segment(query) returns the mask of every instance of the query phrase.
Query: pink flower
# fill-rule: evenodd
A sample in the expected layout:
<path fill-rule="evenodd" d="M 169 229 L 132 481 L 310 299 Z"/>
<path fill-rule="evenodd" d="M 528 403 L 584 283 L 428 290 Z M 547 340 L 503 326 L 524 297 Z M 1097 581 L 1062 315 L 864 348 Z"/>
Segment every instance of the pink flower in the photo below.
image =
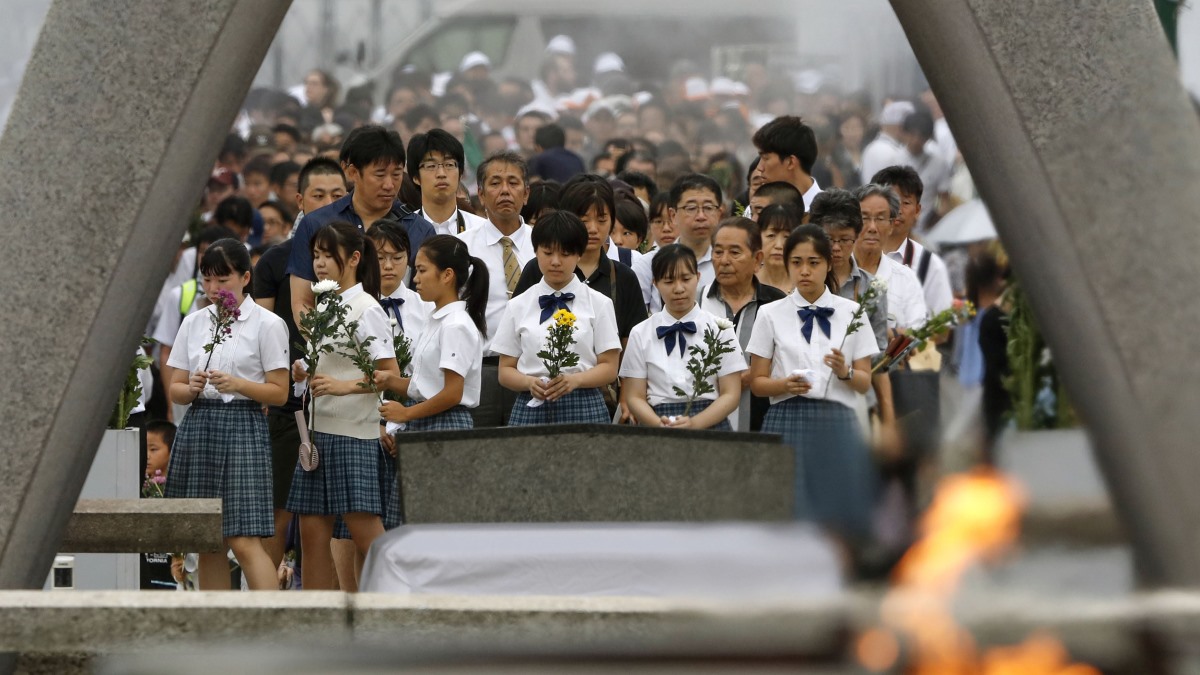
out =
<path fill-rule="evenodd" d="M 161 485 L 165 484 L 166 480 L 165 476 L 161 475 L 161 471 L 156 471 L 156 475 L 152 478 L 152 482 L 156 484 Z"/>

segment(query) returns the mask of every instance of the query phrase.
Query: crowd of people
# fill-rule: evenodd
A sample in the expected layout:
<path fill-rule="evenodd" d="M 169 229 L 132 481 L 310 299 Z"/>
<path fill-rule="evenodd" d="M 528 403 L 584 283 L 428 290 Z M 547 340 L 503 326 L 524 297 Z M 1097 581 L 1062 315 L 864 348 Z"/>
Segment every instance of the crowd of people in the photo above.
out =
<path fill-rule="evenodd" d="M 146 477 L 165 476 L 165 497 L 222 497 L 224 534 L 250 589 L 278 589 L 281 560 L 296 549 L 304 589 L 355 589 L 357 569 L 374 539 L 401 523 L 395 456 L 399 434 L 508 425 L 599 423 L 776 433 L 796 451 L 795 517 L 824 525 L 864 567 L 870 552 L 904 537 L 879 531 L 880 487 L 893 478 L 905 489 L 901 520 L 911 519 L 929 449 L 899 420 L 892 376 L 876 367 L 899 337 L 918 330 L 963 299 L 991 303 L 1003 283 L 1004 269 L 986 248 L 963 249 L 944 259 L 919 240 L 970 184 L 934 98 L 886 100 L 877 113 L 864 96 L 798 91 L 753 62 L 745 65 L 745 83 L 705 78 L 693 64 L 678 63 L 661 87 L 635 81 L 615 53 L 597 58 L 589 86 L 580 86 L 571 38 L 559 35 L 548 44 L 540 79 L 495 78 L 483 53 L 468 54 L 450 77 L 401 70 L 377 108 L 368 87 L 342 95 L 329 74 L 315 70 L 295 92 L 255 90 L 221 150 L 152 318 L 159 384 L 170 404 L 151 410 L 178 425 L 166 463 L 156 451 Z M 955 344 L 956 359 L 979 372 L 1002 367 L 977 325 L 972 344 Z M 200 556 L 200 588 L 229 588 L 225 556 Z M 341 323 L 324 325 L 331 302 L 344 309 Z"/>

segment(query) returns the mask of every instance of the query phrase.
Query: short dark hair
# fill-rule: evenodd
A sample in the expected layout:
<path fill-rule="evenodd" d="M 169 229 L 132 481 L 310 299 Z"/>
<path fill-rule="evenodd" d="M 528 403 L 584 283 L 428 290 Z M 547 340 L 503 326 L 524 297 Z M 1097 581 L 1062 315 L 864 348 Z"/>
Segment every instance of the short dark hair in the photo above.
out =
<path fill-rule="evenodd" d="M 222 239 L 231 238 L 236 239 L 237 235 L 232 230 L 225 226 L 218 224 L 210 224 L 199 232 L 196 238 L 196 242 L 197 247 L 201 245 L 210 245 Z"/>
<path fill-rule="evenodd" d="M 176 426 L 169 421 L 158 419 L 154 419 L 147 422 L 145 427 L 147 435 L 154 434 L 160 434 L 169 449 L 172 445 L 176 434 Z"/>
<path fill-rule="evenodd" d="M 568 130 L 584 130 L 584 126 L 580 118 L 569 114 L 563 114 L 554 122 L 565 131 Z"/>
<path fill-rule="evenodd" d="M 302 139 L 301 133 L 295 126 L 284 123 L 275 124 L 271 129 L 272 133 L 283 133 L 293 138 L 296 143 L 299 143 Z"/>
<path fill-rule="evenodd" d="M 548 180 L 535 183 L 530 186 L 528 199 L 521 212 L 522 217 L 527 221 L 535 221 L 542 212 L 553 210 L 557 210 L 562 186 L 556 181 Z"/>
<path fill-rule="evenodd" d="M 544 247 L 552 249 L 556 247 L 565 255 L 582 255 L 587 248 L 588 233 L 579 216 L 568 211 L 556 210 L 539 219 L 531 233 L 531 243 L 535 250 Z"/>
<path fill-rule="evenodd" d="M 603 208 L 610 221 L 615 217 L 615 198 L 613 188 L 604 178 L 594 174 L 581 174 L 574 177 L 564 185 L 559 198 L 559 208 L 570 212 L 582 218 L 592 207 Z"/>
<path fill-rule="evenodd" d="M 789 204 L 770 204 L 758 217 L 758 226 L 761 231 L 775 229 L 782 230 L 789 233 L 802 224 L 803 211 Z"/>
<path fill-rule="evenodd" d="M 464 150 L 462 143 L 447 131 L 436 127 L 427 133 L 416 133 L 410 139 L 408 147 L 408 159 L 407 168 L 409 175 L 413 177 L 414 183 L 419 176 L 419 166 L 424 160 L 426 155 L 432 152 L 439 152 L 444 156 L 453 159 L 458 165 L 460 174 L 465 167 Z"/>
<path fill-rule="evenodd" d="M 656 252 L 652 261 L 652 277 L 655 282 L 674 275 L 679 266 L 683 265 L 684 269 L 693 273 L 698 273 L 698 263 L 694 252 L 689 248 L 680 244 L 670 244 L 660 249 Z"/>
<path fill-rule="evenodd" d="M 903 131 L 917 134 L 927 140 L 933 138 L 934 134 L 934 120 L 930 112 L 919 108 L 906 116 L 903 121 L 901 127 Z"/>
<path fill-rule="evenodd" d="M 301 171 L 301 166 L 293 161 L 287 160 L 276 164 L 271 168 L 269 176 L 269 183 L 276 185 L 283 185 L 289 177 Z"/>
<path fill-rule="evenodd" d="M 871 178 L 870 182 L 876 184 L 887 186 L 920 200 L 923 194 L 923 183 L 917 171 L 911 166 L 894 165 L 880 170 Z"/>
<path fill-rule="evenodd" d="M 253 226 L 254 210 L 249 201 L 243 197 L 237 196 L 230 196 L 221 201 L 214 210 L 212 220 L 218 224 L 232 223 L 237 227 L 248 230 Z"/>
<path fill-rule="evenodd" d="M 718 232 L 723 229 L 738 229 L 745 232 L 751 252 L 755 253 L 762 250 L 762 239 L 760 227 L 755 221 L 744 217 L 734 216 L 722 220 L 713 231 L 712 236 L 714 242 Z"/>
<path fill-rule="evenodd" d="M 652 219 L 659 216 L 662 211 L 671 207 L 670 192 L 663 191 L 655 194 L 651 199 L 648 211 L 648 218 Z"/>
<path fill-rule="evenodd" d="M 269 178 L 272 167 L 271 155 L 260 154 L 253 157 L 243 166 L 242 171 L 243 178 L 252 174 L 259 174 Z"/>
<path fill-rule="evenodd" d="M 670 191 L 670 204 L 672 208 L 677 208 L 684 192 L 692 190 L 707 190 L 713 193 L 719 206 L 723 201 L 722 191 L 718 182 L 711 177 L 701 173 L 690 173 L 682 176 L 675 182 Z"/>
<path fill-rule="evenodd" d="M 403 121 L 406 127 L 411 130 L 419 126 L 421 122 L 427 119 L 433 119 L 436 123 L 440 122 L 440 117 L 437 111 L 431 106 L 424 103 L 419 103 L 408 110 L 403 117 Z"/>
<path fill-rule="evenodd" d="M 246 143 L 238 133 L 231 133 L 226 136 L 217 159 L 224 160 L 230 158 L 237 160 L 242 160 L 246 155 Z"/>
<path fill-rule="evenodd" d="M 624 173 L 629 163 L 635 159 L 644 162 L 650 162 L 657 168 L 657 159 L 655 155 L 645 150 L 631 148 L 631 150 L 622 154 L 617 160 L 614 167 L 616 173 Z"/>
<path fill-rule="evenodd" d="M 789 204 L 800 209 L 803 215 L 804 209 L 803 193 L 792 184 L 784 181 L 775 181 L 761 185 L 755 193 L 756 197 L 769 199 L 772 204 Z"/>
<path fill-rule="evenodd" d="M 268 200 L 260 205 L 258 208 L 261 214 L 262 209 L 267 208 L 272 208 L 279 212 L 288 227 L 291 227 L 293 221 L 295 216 L 281 201 L 275 200 Z"/>
<path fill-rule="evenodd" d="M 659 193 L 658 187 L 655 181 L 647 175 L 641 172 L 625 170 L 619 173 L 616 177 L 633 188 L 641 187 L 647 191 L 648 195 L 652 198 Z"/>
<path fill-rule="evenodd" d="M 383 244 L 388 243 L 398 252 L 411 253 L 410 239 L 404 228 L 393 218 L 385 216 L 374 223 L 366 232 L 367 236 L 375 242 L 377 251 L 382 248 Z"/>
<path fill-rule="evenodd" d="M 615 207 L 616 213 L 616 219 L 625 229 L 635 233 L 638 237 L 639 242 L 645 241 L 649 230 L 649 224 L 645 209 L 636 199 L 624 198 L 616 201 Z"/>
<path fill-rule="evenodd" d="M 357 128 L 347 136 L 342 153 L 344 155 L 346 164 L 356 167 L 360 171 L 376 163 L 390 164 L 394 163 L 402 167 L 405 166 L 405 151 L 403 142 L 397 132 L 379 125 L 372 124 Z"/>
<path fill-rule="evenodd" d="M 508 164 L 517 167 L 521 174 L 523 181 L 528 185 L 528 165 L 524 157 L 514 151 L 505 150 L 493 154 L 481 162 L 477 168 L 476 175 L 477 189 L 482 189 L 488 168 L 494 163 Z"/>
<path fill-rule="evenodd" d="M 753 135 L 752 142 L 759 151 L 777 154 L 782 159 L 791 156 L 795 156 L 805 174 L 810 174 L 817 158 L 818 149 L 814 131 L 798 116 L 780 116 L 762 127 Z"/>
<path fill-rule="evenodd" d="M 566 138 L 564 129 L 556 124 L 551 123 L 540 126 L 535 132 L 534 139 L 535 144 L 545 150 L 563 147 L 565 146 Z"/>
<path fill-rule="evenodd" d="M 346 181 L 345 174 L 338 162 L 330 158 L 322 156 L 316 156 L 309 160 L 300 171 L 298 182 L 298 190 L 302 195 L 307 189 L 311 176 L 316 175 L 336 175 L 341 178 L 344 186 Z"/>
<path fill-rule="evenodd" d="M 860 201 L 856 195 L 848 190 L 836 188 L 828 188 L 817 195 L 811 204 L 810 217 L 810 223 L 822 226 L 828 229 L 833 228 L 839 229 L 852 228 L 856 237 L 861 233 L 863 226 Z"/>

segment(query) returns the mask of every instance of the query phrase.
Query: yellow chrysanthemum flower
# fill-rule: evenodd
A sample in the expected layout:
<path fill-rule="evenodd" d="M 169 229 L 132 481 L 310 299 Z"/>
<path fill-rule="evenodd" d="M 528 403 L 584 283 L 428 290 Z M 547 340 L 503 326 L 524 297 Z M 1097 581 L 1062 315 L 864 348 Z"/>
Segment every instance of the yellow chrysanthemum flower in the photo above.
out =
<path fill-rule="evenodd" d="M 554 313 L 553 317 L 557 325 L 562 326 L 573 326 L 575 322 L 576 318 L 574 314 L 568 310 L 564 309 L 559 309 Z"/>

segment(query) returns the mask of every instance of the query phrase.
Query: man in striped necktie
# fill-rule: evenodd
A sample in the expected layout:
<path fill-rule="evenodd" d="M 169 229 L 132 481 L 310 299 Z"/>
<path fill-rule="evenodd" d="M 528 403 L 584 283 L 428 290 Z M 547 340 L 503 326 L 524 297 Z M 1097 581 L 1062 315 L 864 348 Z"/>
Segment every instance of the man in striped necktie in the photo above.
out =
<path fill-rule="evenodd" d="M 527 166 L 520 154 L 504 152 L 493 155 L 481 163 L 477 171 L 480 202 L 485 206 L 488 223 L 457 235 L 467 244 L 471 254 L 481 259 L 488 266 L 490 285 L 486 315 L 488 338 L 484 353 L 480 405 L 472 410 L 475 427 L 500 426 L 511 409 L 516 394 L 500 387 L 498 380 L 498 358 L 490 349 L 491 339 L 501 322 L 505 309 L 525 265 L 535 256 L 530 237 L 531 227 L 523 222 L 520 213 L 528 198 Z"/>

